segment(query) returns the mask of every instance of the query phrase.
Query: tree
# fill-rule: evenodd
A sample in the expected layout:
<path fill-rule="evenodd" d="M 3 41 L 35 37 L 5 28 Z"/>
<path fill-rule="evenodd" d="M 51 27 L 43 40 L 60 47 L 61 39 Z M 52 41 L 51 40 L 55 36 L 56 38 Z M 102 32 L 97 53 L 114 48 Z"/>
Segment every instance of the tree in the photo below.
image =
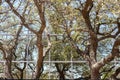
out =
<path fill-rule="evenodd" d="M 19 45 L 20 47 L 20 42 L 19 38 L 21 38 L 19 35 L 23 27 L 29 31 L 34 35 L 35 35 L 36 45 L 35 49 L 37 50 L 38 55 L 34 78 L 37 79 L 40 77 L 43 71 L 43 63 L 44 59 L 49 51 L 51 52 L 54 59 L 54 60 L 58 59 L 67 60 L 68 57 L 69 59 L 69 54 L 74 56 L 73 58 L 76 59 L 75 57 L 76 53 L 78 53 L 79 60 L 85 60 L 89 63 L 82 66 L 89 66 L 89 68 L 88 73 L 90 69 L 90 72 L 91 80 L 96 80 L 101 79 L 102 74 L 104 74 L 104 70 L 102 73 L 102 69 L 109 63 L 115 59 L 119 58 L 120 56 L 120 27 L 119 6 L 119 1 L 117 0 L 114 1 L 110 0 L 74 0 L 57 0 L 59 1 L 53 0 L 49 1 L 45 0 L 2 0 L 2 4 L 0 4 L 0 15 L 1 13 L 0 22 L 0 31 L 2 31 L 5 33 L 6 28 L 8 28 L 6 32 L 12 33 L 10 35 L 14 34 L 13 29 L 16 33 L 14 37 L 14 38 L 6 48 L 3 44 L 5 44 L 5 41 L 1 42 L 0 47 L 0 49 L 4 55 L 6 62 L 6 75 L 8 71 L 7 79 L 8 78 L 13 78 L 11 70 L 11 65 L 12 60 L 14 60 L 12 57 L 17 55 L 17 52 L 22 53 L 22 51 L 25 52 L 24 58 L 23 56 L 22 59 L 26 60 L 26 48 L 23 48 L 21 52 L 19 50 L 21 49 L 16 49 Z M 60 79 L 65 79 L 65 77 L 64 73 L 66 70 L 65 68 L 69 69 L 68 68 L 69 64 L 55 64 L 56 68 L 59 73 Z M 16 67 L 21 73 L 21 80 L 23 77 L 23 73 L 25 69 L 26 63 L 25 63 L 22 69 L 20 65 L 14 64 Z M 111 74 L 111 77 L 115 79 L 119 72 L 119 67 L 115 72 L 110 74 L 109 77 Z M 111 65 L 110 70 L 114 69 Z M 33 49 L 31 49 L 31 52 L 34 53 Z M 86 76 L 83 71 L 82 75 Z M 61 34 L 61 37 L 56 37 Z M 50 36 L 55 36 L 55 40 L 53 37 Z M 7 38 L 11 40 L 11 37 Z M 52 35 L 52 33 L 54 34 L 56 35 Z M 15 60 L 19 57 L 15 58 Z M 67 54 L 62 54 L 65 53 Z M 10 56 L 5 56 L 8 55 Z M 62 66 L 63 68 L 60 67 Z"/>
<path fill-rule="evenodd" d="M 6 78 L 10 79 L 14 77 L 12 75 L 12 71 L 11 64 L 12 66 L 13 54 L 14 56 L 17 48 L 17 47 L 20 33 L 22 29 L 22 27 L 20 27 L 15 36 L 14 35 L 15 39 L 14 37 L 12 41 L 13 41 L 13 44 L 11 44 L 10 43 L 11 42 L 12 43 L 11 40 L 10 42 L 9 41 L 8 44 L 1 43 L 0 48 L 1 51 L 2 49 L 3 57 L 4 58 L 6 62 L 5 63 L 5 74 Z"/>
<path fill-rule="evenodd" d="M 37 39 L 36 43 L 38 50 L 38 57 L 36 69 L 35 78 L 39 78 L 42 72 L 43 60 L 44 56 L 42 55 L 44 54 L 43 51 L 43 47 L 44 47 L 42 43 L 42 35 L 44 31 L 46 26 L 45 14 L 44 10 L 45 12 L 44 2 L 40 1 L 34 0 L 34 3 L 36 7 L 38 12 L 39 20 L 41 21 L 41 25 L 38 31 L 36 31 L 30 27 L 28 23 L 26 23 L 26 20 L 24 15 L 28 6 L 28 1 L 21 16 L 20 12 L 19 14 L 19 10 L 18 12 L 13 5 L 13 2 L 12 4 L 10 0 L 5 0 L 8 4 L 12 10 L 15 15 L 18 16 L 18 17 L 22 23 L 21 24 L 25 27 L 27 28 L 36 35 Z M 45 53 L 48 52 L 49 49 L 51 45 L 52 44 L 48 43 L 48 47 Z"/>
<path fill-rule="evenodd" d="M 111 13 L 115 14 L 110 10 L 106 8 L 109 8 L 108 4 L 115 5 L 116 2 L 117 4 L 117 1 L 114 3 L 113 4 L 108 1 L 97 1 L 87 0 L 85 1 L 74 1 L 74 2 L 79 5 L 75 8 L 74 7 L 76 6 L 74 6 L 70 8 L 71 4 L 68 1 L 68 4 L 63 2 L 63 3 L 54 6 L 55 10 L 58 14 L 60 16 L 59 19 L 61 22 L 59 21 L 58 23 L 60 24 L 57 26 L 61 26 L 61 24 L 63 29 L 64 29 L 71 44 L 74 48 L 78 54 L 80 54 L 83 58 L 89 62 L 89 65 L 91 74 L 91 78 L 92 80 L 96 80 L 100 79 L 100 72 L 99 72 L 102 67 L 111 61 L 116 57 L 118 57 L 120 56 L 119 53 L 120 40 L 119 35 L 120 32 L 119 27 L 119 15 L 118 17 L 114 17 Z M 115 43 L 112 45 L 112 49 L 109 54 L 100 60 L 98 62 L 97 56 L 98 52 L 97 51 L 99 47 L 99 43 L 104 40 L 108 41 L 109 39 L 111 43 Z M 79 32 L 79 34 L 78 35 L 82 33 L 82 32 L 87 35 L 87 39 L 86 42 L 89 44 L 85 45 L 84 43 L 84 49 L 80 49 L 80 48 L 82 44 L 80 44 L 76 41 L 75 41 L 73 36 L 72 38 L 72 34 L 76 33 Z M 72 14 L 73 13 L 71 12 L 76 10 L 80 11 L 79 12 L 77 16 L 73 15 L 76 13 Z M 110 14 L 111 14 L 110 16 L 106 14 L 104 15 L 101 14 L 104 12 L 103 8 L 105 8 L 105 12 L 106 11 Z M 79 24 L 77 28 L 75 28 L 74 23 L 80 22 L 79 23 Z M 69 10 L 72 10 L 70 11 L 66 10 L 69 6 Z M 85 36 L 82 40 L 85 41 Z M 67 5 L 66 7 L 64 6 L 63 5 Z M 105 28 L 105 31 L 102 30 Z M 111 17 L 113 18 L 111 21 Z M 116 29 L 119 31 L 115 31 Z M 100 54 L 104 54 L 104 51 L 103 53 Z M 76 17 L 78 17 L 79 14 L 79 18 Z M 81 22 L 82 25 L 80 25 Z M 114 31 L 116 32 L 114 33 L 113 33 Z M 62 7 L 59 6 L 61 6 L 62 4 Z M 75 18 L 76 20 L 73 19 Z M 113 8 L 112 10 L 114 10 Z M 115 15 L 117 15 L 116 13 Z M 66 17 L 67 15 L 67 19 Z M 82 19 L 81 17 L 82 15 Z M 79 22 L 78 20 L 79 19 Z"/>

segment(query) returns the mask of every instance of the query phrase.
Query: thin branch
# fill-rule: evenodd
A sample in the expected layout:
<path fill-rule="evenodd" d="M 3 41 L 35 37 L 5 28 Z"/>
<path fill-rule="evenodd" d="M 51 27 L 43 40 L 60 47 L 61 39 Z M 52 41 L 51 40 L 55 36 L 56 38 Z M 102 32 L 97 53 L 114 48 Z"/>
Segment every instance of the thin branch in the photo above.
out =
<path fill-rule="evenodd" d="M 17 8 L 16 9 L 17 11 L 18 9 L 21 5 L 22 4 L 22 0 L 19 0 L 20 2 Z M 13 4 L 13 3 L 12 2 L 12 4 Z"/>
<path fill-rule="evenodd" d="M 82 10 L 78 9 L 80 10 L 82 14 L 86 24 L 89 29 L 90 30 L 94 32 L 93 28 L 92 27 L 89 14 L 93 6 L 93 1 L 91 0 L 87 0 L 85 6 Z"/>
<path fill-rule="evenodd" d="M 45 8 L 44 3 L 40 1 L 34 0 L 34 2 L 37 8 L 39 13 L 38 12 L 41 22 L 41 27 L 39 31 L 37 32 L 40 34 L 42 34 L 46 26 L 46 23 L 44 13 Z"/>
<path fill-rule="evenodd" d="M 91 0 L 87 0 L 85 6 L 83 10 L 90 12 L 92 7 L 93 7 L 93 1 Z"/>
<path fill-rule="evenodd" d="M 45 31 L 47 35 L 47 39 L 48 45 L 44 53 L 44 56 L 46 56 L 46 55 L 49 51 L 52 45 L 50 39 L 50 35 L 47 30 L 46 28 Z"/>
<path fill-rule="evenodd" d="M 3 53 L 3 58 L 6 59 L 6 53 L 3 47 L 1 41 L 0 43 L 0 49 Z"/>
<path fill-rule="evenodd" d="M 117 27 L 114 28 L 108 32 L 104 33 L 97 32 L 97 34 L 102 35 L 110 35 L 113 31 L 117 29 Z"/>
<path fill-rule="evenodd" d="M 27 2 L 27 3 L 22 14 L 24 16 L 25 13 L 29 4 L 29 2 Z"/>
<path fill-rule="evenodd" d="M 116 36 L 117 35 L 113 35 L 109 34 L 109 35 L 104 36 L 98 39 L 98 41 L 105 40 L 103 39 L 110 38 L 115 38 Z"/>
<path fill-rule="evenodd" d="M 99 68 L 103 66 L 114 59 L 115 57 L 119 57 L 119 52 L 120 54 L 119 49 L 120 43 L 120 39 L 119 38 L 117 39 L 116 40 L 114 43 L 112 51 L 108 56 L 102 59 L 95 64 L 99 64 L 98 65 Z"/>
<path fill-rule="evenodd" d="M 37 32 L 31 28 L 29 26 L 26 22 L 25 24 L 25 18 L 17 12 L 15 8 L 13 6 L 11 2 L 10 4 L 10 0 L 5 0 L 9 5 L 12 10 L 16 16 L 18 16 L 21 21 L 22 21 L 22 25 L 23 25 L 27 28 L 32 32 L 36 34 L 37 34 Z"/>

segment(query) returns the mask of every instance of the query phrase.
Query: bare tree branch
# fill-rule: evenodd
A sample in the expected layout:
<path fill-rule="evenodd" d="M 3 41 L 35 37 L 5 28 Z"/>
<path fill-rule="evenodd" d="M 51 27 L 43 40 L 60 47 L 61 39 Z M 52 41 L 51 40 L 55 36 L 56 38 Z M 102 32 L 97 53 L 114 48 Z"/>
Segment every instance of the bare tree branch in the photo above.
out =
<path fill-rule="evenodd" d="M 102 59 L 95 64 L 95 65 L 99 67 L 99 68 L 103 66 L 114 59 L 115 57 L 119 57 L 119 52 L 120 54 L 119 49 L 120 43 L 120 39 L 118 38 L 114 43 L 112 51 L 108 56 Z"/>
<path fill-rule="evenodd" d="M 37 34 L 37 32 L 31 28 L 29 26 L 26 22 L 24 17 L 17 12 L 16 9 L 15 9 L 10 1 L 11 0 L 5 0 L 9 5 L 16 16 L 18 16 L 21 21 L 22 21 L 22 25 L 23 25 L 27 28 L 32 32 L 36 34 Z"/>

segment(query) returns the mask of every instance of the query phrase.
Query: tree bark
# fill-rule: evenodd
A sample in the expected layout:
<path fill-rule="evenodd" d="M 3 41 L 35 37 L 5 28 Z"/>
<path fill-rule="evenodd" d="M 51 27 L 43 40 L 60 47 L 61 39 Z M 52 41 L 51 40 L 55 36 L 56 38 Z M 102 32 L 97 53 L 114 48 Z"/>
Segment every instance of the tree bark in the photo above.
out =
<path fill-rule="evenodd" d="M 6 60 L 5 65 L 5 75 L 7 79 L 13 79 L 11 68 L 12 62 L 12 54 L 8 53 L 7 52 L 7 56 L 5 60 Z"/>
<path fill-rule="evenodd" d="M 59 77 L 60 75 L 59 80 L 65 80 L 65 76 L 63 71 L 59 73 Z"/>
<path fill-rule="evenodd" d="M 56 68 L 59 74 L 59 80 L 65 80 L 64 68 L 61 70 L 58 63 L 55 63 Z"/>
<path fill-rule="evenodd" d="M 43 69 L 42 70 L 43 66 L 43 60 L 44 58 L 43 53 L 43 49 L 42 38 L 42 34 L 44 31 L 46 26 L 46 22 L 45 18 L 44 14 L 45 16 L 44 12 L 45 8 L 44 3 L 39 0 L 33 0 L 35 4 L 37 9 L 38 9 L 38 14 L 40 18 L 41 22 L 41 26 L 39 30 L 36 35 L 37 35 L 37 41 L 38 53 L 38 57 L 37 64 L 36 68 L 35 79 L 39 79 L 40 75 L 41 76 Z"/>
<path fill-rule="evenodd" d="M 43 61 L 43 50 L 42 39 L 42 35 L 38 35 L 37 37 L 37 41 L 38 53 L 38 57 L 37 64 L 36 68 L 35 79 L 39 79 L 39 78 L 42 73 Z"/>
<path fill-rule="evenodd" d="M 100 80 L 100 75 L 99 71 L 100 69 L 95 66 L 92 65 L 91 70 L 91 80 Z"/>

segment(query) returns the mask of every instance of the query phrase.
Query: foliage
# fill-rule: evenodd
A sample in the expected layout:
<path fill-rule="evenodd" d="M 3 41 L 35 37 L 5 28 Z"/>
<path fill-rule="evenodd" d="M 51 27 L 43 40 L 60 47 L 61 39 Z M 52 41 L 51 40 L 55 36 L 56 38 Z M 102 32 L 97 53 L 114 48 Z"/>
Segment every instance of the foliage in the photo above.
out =
<path fill-rule="evenodd" d="M 65 78 L 70 78 L 70 70 L 74 75 L 86 77 L 91 77 L 91 79 L 100 78 L 100 77 L 105 78 L 111 77 L 114 73 L 116 69 L 113 69 L 109 72 L 103 72 L 108 68 L 114 66 L 110 62 L 120 57 L 120 15 L 119 0 L 76 0 L 30 0 L 2 0 L 2 3 L 0 3 L 0 55 L 1 59 L 12 62 L 13 61 L 33 61 L 37 63 L 13 63 L 9 65 L 4 65 L 7 67 L 12 67 L 11 70 L 8 69 L 14 78 L 26 78 L 25 74 L 30 72 L 29 76 L 33 76 L 30 78 L 45 78 L 45 79 L 49 78 L 48 72 L 45 67 L 51 67 L 51 74 L 52 78 L 60 78 L 58 76 L 65 76 Z M 71 61 L 69 60 L 78 61 L 86 61 L 86 64 L 79 63 L 73 64 L 73 68 L 71 65 L 72 63 L 47 64 L 44 63 L 45 60 L 60 61 Z M 10 53 L 11 57 L 8 57 Z M 29 69 L 25 66 L 29 66 Z M 73 78 L 78 78 L 77 76 Z"/>

